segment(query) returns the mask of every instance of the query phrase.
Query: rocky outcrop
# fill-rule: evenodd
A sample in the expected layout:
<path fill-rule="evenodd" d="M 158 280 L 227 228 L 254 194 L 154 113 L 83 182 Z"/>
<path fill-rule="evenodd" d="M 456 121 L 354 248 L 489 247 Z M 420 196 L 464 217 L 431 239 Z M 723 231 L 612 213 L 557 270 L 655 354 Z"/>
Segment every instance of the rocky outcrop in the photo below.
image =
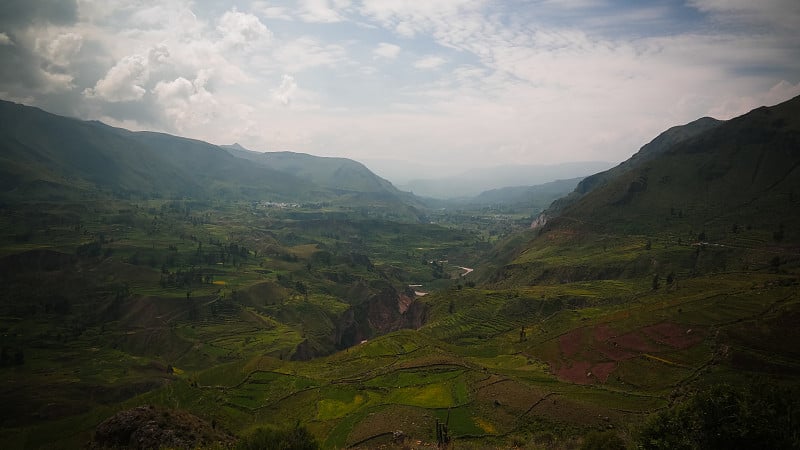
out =
<path fill-rule="evenodd" d="M 531 223 L 530 228 L 533 230 L 537 230 L 543 227 L 547 224 L 548 218 L 548 216 L 544 213 L 542 213 Z"/>
<path fill-rule="evenodd" d="M 362 302 L 346 310 L 336 321 L 336 329 L 333 338 L 333 349 L 326 349 L 325 346 L 308 339 L 298 344 L 292 355 L 292 360 L 306 360 L 325 355 L 334 350 L 341 350 L 358 344 L 368 339 L 402 329 L 418 329 L 426 322 L 428 310 L 425 305 L 417 301 L 413 292 L 409 290 L 399 291 L 391 286 L 387 286 L 376 294 L 371 295 Z"/>
<path fill-rule="evenodd" d="M 168 409 L 151 406 L 142 406 L 127 410 L 121 411 L 97 426 L 93 440 L 88 447 L 92 449 L 114 448 L 119 449 L 154 449 L 165 448 L 188 449 L 210 446 L 228 447 L 234 443 L 235 439 L 231 434 L 217 428 L 215 422 L 209 423 L 185 411 Z"/>

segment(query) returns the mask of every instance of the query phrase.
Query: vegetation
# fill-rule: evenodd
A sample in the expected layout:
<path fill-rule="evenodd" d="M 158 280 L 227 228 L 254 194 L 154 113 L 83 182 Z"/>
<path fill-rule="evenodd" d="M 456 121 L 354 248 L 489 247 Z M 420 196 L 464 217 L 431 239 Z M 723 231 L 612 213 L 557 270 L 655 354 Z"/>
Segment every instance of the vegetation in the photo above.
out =
<path fill-rule="evenodd" d="M 653 417 L 640 433 L 641 449 L 721 449 L 737 447 L 770 449 L 781 448 L 800 448 L 800 414 L 798 408 L 800 401 L 796 388 L 776 388 L 765 382 L 739 387 L 723 384 L 710 387 L 694 394 L 687 400 Z"/>
<path fill-rule="evenodd" d="M 308 170 L 290 169 L 294 154 L 279 155 L 281 170 L 269 167 L 269 157 L 256 164 L 221 148 L 162 135 L 128 133 L 3 103 L 3 116 L 17 124 L 1 128 L 3 184 L 0 199 L 0 326 L 1 438 L 2 448 L 81 447 L 113 424 L 159 423 L 183 440 L 173 445 L 255 448 L 416 448 L 448 442 L 457 448 L 714 448 L 718 447 L 797 448 L 800 293 L 796 151 L 800 99 L 720 124 L 707 121 L 672 130 L 600 183 L 578 185 L 576 193 L 547 211 L 537 230 L 528 229 L 536 211 L 490 206 L 429 209 L 367 176 L 347 190 L 324 167 L 364 167 L 339 160 L 312 160 Z M 117 177 L 96 175 L 92 160 L 117 163 Z M 299 191 L 272 189 L 269 170 L 278 171 L 276 182 L 301 182 Z M 65 133 L 63 143 L 35 130 L 48 122 Z M 143 171 L 134 154 L 155 158 L 156 172 Z M 70 163 L 60 152 L 86 150 Z"/>
<path fill-rule="evenodd" d="M 237 443 L 236 450 L 315 450 L 319 448 L 316 441 L 306 428 L 297 425 L 293 428 L 285 429 L 259 428 L 251 434 L 243 438 Z"/>

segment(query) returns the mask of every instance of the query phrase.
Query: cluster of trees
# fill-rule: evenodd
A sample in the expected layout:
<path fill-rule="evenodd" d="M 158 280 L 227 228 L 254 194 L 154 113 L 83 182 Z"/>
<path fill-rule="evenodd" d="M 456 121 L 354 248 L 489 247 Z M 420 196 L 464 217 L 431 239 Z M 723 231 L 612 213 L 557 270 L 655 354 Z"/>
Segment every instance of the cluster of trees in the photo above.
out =
<path fill-rule="evenodd" d="M 800 389 L 777 387 L 767 381 L 740 387 L 725 384 L 713 386 L 698 392 L 685 401 L 656 415 L 644 426 L 639 439 L 639 448 L 648 450 L 673 449 L 677 450 L 746 448 L 751 449 L 781 449 L 800 448 Z"/>
<path fill-rule="evenodd" d="M 201 269 L 197 269 L 193 266 L 185 271 L 179 268 L 176 272 L 169 271 L 163 267 L 159 283 L 162 288 L 171 287 L 191 287 L 192 285 L 211 284 L 213 283 L 213 275 L 205 272 Z"/>

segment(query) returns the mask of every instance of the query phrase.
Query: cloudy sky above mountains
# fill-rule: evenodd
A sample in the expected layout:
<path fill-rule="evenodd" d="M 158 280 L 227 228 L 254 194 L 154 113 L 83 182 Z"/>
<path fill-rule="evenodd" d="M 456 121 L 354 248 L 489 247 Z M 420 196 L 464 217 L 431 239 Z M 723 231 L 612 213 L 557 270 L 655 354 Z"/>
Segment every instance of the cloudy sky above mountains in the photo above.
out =
<path fill-rule="evenodd" d="M 222 144 L 238 142 L 254 150 L 289 150 L 366 160 L 373 166 L 395 160 L 453 167 L 592 160 L 620 162 L 664 129 L 707 115 L 727 119 L 764 104 L 775 104 L 800 94 L 800 2 L 793 0 L 684 0 L 680 1 L 544 0 L 281 0 L 220 2 L 208 0 L 4 0 L 0 5 L 0 98 L 37 106 L 49 111 L 134 129 L 158 130 Z"/>

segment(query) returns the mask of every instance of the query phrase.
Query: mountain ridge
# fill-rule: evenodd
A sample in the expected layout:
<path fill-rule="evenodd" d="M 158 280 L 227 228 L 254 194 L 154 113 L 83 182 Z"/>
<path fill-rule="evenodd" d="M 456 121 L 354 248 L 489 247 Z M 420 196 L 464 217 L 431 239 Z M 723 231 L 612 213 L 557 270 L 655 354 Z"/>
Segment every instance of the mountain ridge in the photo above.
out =
<path fill-rule="evenodd" d="M 416 195 L 441 199 L 447 199 L 476 196 L 485 191 L 505 187 L 538 185 L 562 179 L 585 177 L 599 170 L 607 169 L 612 164 L 605 162 L 575 162 L 547 165 L 516 165 L 500 166 L 472 169 L 459 174 L 436 178 L 412 180 L 397 186 L 401 189 L 411 191 Z"/>

